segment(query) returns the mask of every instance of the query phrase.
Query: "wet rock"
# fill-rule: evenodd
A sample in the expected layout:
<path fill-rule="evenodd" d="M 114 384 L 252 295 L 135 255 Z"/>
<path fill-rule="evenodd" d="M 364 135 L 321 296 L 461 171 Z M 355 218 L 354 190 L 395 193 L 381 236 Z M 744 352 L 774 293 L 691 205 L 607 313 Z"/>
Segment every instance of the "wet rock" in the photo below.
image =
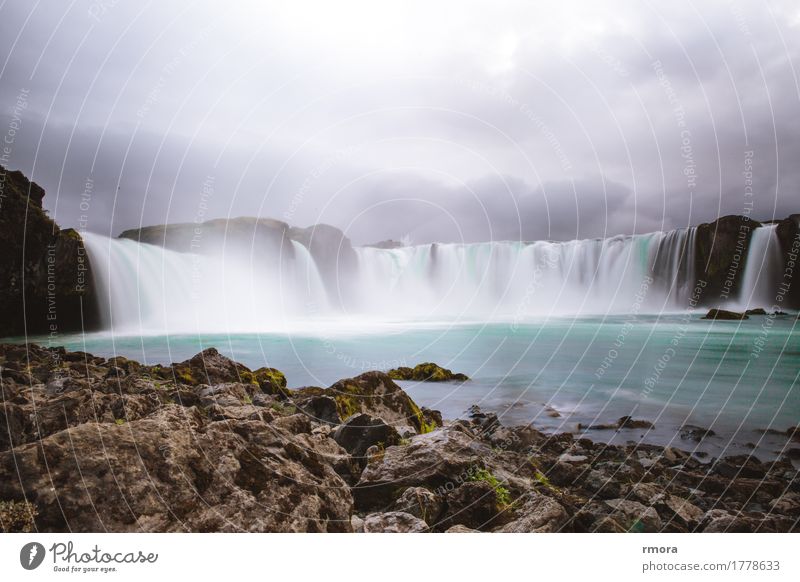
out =
<path fill-rule="evenodd" d="M 767 315 L 767 312 L 762 308 L 755 308 L 753 309 L 749 309 L 745 311 L 745 315 Z"/>
<path fill-rule="evenodd" d="M 680 430 L 680 438 L 697 442 L 699 442 L 707 437 L 714 436 L 716 434 L 713 430 L 693 425 L 683 425 Z"/>
<path fill-rule="evenodd" d="M 621 416 L 616 422 L 604 424 L 586 425 L 579 423 L 577 427 L 579 431 L 584 430 L 609 430 L 632 429 L 650 429 L 655 427 L 650 421 L 635 419 L 629 416 Z"/>
<path fill-rule="evenodd" d="M 428 531 L 428 526 L 424 521 L 408 513 L 394 511 L 385 513 L 375 513 L 367 515 L 363 521 L 363 529 L 365 533 L 422 533 Z"/>
<path fill-rule="evenodd" d="M 700 319 L 715 320 L 744 320 L 749 319 L 749 316 L 745 313 L 736 312 L 720 309 L 710 309 L 705 316 Z"/>
<path fill-rule="evenodd" d="M 457 381 L 462 382 L 470 380 L 467 375 L 460 373 L 455 373 L 434 363 L 422 363 L 413 368 L 407 367 L 402 367 L 390 370 L 388 374 L 393 380 L 427 382 L 436 382 Z"/>
<path fill-rule="evenodd" d="M 618 428 L 633 429 L 648 429 L 653 428 L 653 424 L 650 422 L 645 420 L 635 419 L 629 416 L 623 416 L 618 419 L 617 424 Z"/>
<path fill-rule="evenodd" d="M 476 405 L 472 405 L 467 412 L 467 416 L 471 423 L 474 430 L 476 430 L 478 434 L 492 434 L 499 426 L 499 421 L 496 414 L 492 413 L 485 413 Z"/>

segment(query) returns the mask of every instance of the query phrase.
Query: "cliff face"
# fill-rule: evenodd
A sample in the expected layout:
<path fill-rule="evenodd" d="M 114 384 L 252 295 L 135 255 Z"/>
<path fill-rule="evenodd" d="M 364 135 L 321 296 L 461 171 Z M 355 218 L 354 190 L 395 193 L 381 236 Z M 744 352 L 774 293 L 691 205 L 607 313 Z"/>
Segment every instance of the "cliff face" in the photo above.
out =
<path fill-rule="evenodd" d="M 793 214 L 777 224 L 777 235 L 780 243 L 784 267 L 780 283 L 786 291 L 784 303 L 787 308 L 794 309 L 800 309 L 800 264 L 798 260 L 800 256 L 800 214 Z"/>
<path fill-rule="evenodd" d="M 744 216 L 732 215 L 722 217 L 713 222 L 699 225 L 696 230 L 694 271 L 696 280 L 705 283 L 705 287 L 700 287 L 702 292 L 699 304 L 711 307 L 724 307 L 727 300 L 737 299 L 744 273 L 753 230 L 762 226 L 762 223 Z M 800 250 L 800 214 L 794 214 L 777 222 L 777 233 L 783 258 L 781 277 L 777 282 L 776 297 L 783 297 L 783 302 L 776 302 L 778 308 L 800 309 L 800 266 L 797 261 Z M 768 309 L 773 305 L 760 306 Z"/>
<path fill-rule="evenodd" d="M 698 280 L 706 282 L 700 304 L 715 306 L 725 302 L 726 298 L 735 299 L 741 282 L 753 229 L 760 227 L 760 223 L 743 216 L 731 215 L 722 217 L 711 223 L 705 223 L 697 226 L 695 242 L 695 274 Z"/>
<path fill-rule="evenodd" d="M 45 191 L 18 171 L 8 171 L 0 165 L 0 282 L 0 336 L 65 332 L 96 328 L 99 318 L 90 265 L 80 235 L 72 229 L 61 230 L 46 214 L 41 205 Z"/>

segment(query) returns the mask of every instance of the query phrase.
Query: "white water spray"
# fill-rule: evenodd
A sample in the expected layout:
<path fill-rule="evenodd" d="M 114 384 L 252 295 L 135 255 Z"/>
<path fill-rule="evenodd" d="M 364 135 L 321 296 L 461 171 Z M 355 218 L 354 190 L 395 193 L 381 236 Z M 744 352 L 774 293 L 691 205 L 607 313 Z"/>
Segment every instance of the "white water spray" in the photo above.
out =
<path fill-rule="evenodd" d="M 693 281 L 694 228 L 668 232 L 567 242 L 495 242 L 468 244 L 432 244 L 392 249 L 357 248 L 358 265 L 344 285 L 329 282 L 326 288 L 315 260 L 304 246 L 294 241 L 285 257 L 263 257 L 251 249 L 211 256 L 178 252 L 125 239 L 113 239 L 93 234 L 84 235 L 108 328 L 125 333 L 169 333 L 269 331 L 324 320 L 346 323 L 384 321 L 501 321 L 561 315 L 675 311 L 685 307 L 689 284 Z M 340 301 L 327 301 L 338 294 Z M 330 304 L 347 306 L 335 309 Z"/>

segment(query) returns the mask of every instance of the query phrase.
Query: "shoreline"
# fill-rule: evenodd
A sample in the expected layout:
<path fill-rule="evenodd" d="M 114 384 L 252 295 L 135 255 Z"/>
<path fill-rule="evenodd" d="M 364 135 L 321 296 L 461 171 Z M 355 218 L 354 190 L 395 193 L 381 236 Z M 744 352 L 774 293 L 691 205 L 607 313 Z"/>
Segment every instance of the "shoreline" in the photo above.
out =
<path fill-rule="evenodd" d="M 209 349 L 173 366 L 146 366 L 122 357 L 107 359 L 67 350 L 0 344 L 4 411 L 0 455 L 0 518 L 11 513 L 24 519 L 13 527 L 41 531 L 396 531 L 400 532 L 489 531 L 516 532 L 573 531 L 796 531 L 800 514 L 800 482 L 797 469 L 785 459 L 764 463 L 750 456 L 733 455 L 704 464 L 680 449 L 653 445 L 608 445 L 568 434 L 548 435 L 531 426 L 503 426 L 494 415 L 474 407 L 465 419 L 444 422 L 439 412 L 418 406 L 385 372 L 369 372 L 322 387 L 288 389 L 282 372 L 271 368 L 252 370 Z"/>

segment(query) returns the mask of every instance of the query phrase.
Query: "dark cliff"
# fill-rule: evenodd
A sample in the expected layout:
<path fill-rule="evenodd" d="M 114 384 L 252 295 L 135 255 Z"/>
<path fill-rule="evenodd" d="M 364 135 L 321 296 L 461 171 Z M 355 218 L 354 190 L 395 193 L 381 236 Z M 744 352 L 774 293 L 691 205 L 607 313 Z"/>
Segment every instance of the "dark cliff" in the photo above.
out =
<path fill-rule="evenodd" d="M 0 336 L 67 332 L 94 328 L 100 323 L 89 260 L 79 234 L 71 229 L 62 230 L 47 215 L 42 206 L 44 191 L 39 185 L 30 181 L 19 171 L 8 171 L 0 165 L 0 282 Z"/>

